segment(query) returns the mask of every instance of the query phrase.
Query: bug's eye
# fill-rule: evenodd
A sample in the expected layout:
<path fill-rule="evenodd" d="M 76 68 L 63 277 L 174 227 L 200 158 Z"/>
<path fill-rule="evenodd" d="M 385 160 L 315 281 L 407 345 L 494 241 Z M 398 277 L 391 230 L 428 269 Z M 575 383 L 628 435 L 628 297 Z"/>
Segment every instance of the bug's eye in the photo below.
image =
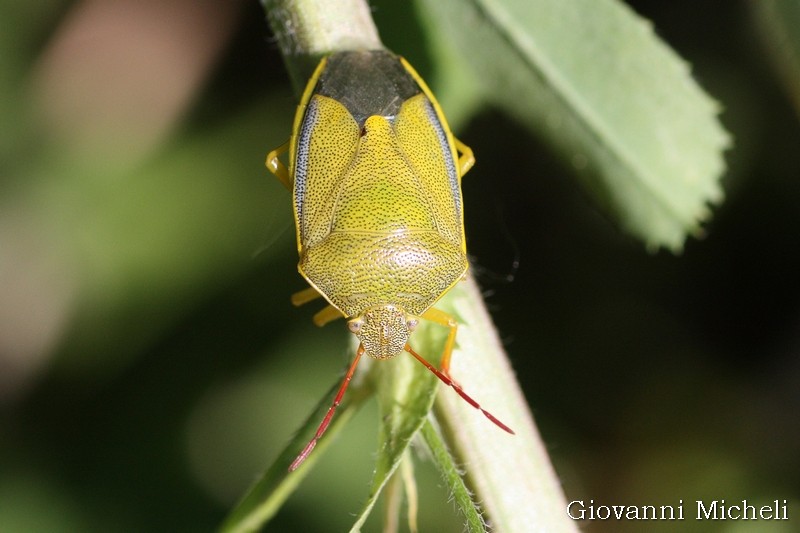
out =
<path fill-rule="evenodd" d="M 348 321 L 348 327 L 351 332 L 355 334 L 358 334 L 361 330 L 363 324 L 363 320 L 359 319 L 355 319 Z"/>
<path fill-rule="evenodd" d="M 407 327 L 409 331 L 413 331 L 418 325 L 420 321 L 416 318 L 408 318 L 406 322 Z"/>

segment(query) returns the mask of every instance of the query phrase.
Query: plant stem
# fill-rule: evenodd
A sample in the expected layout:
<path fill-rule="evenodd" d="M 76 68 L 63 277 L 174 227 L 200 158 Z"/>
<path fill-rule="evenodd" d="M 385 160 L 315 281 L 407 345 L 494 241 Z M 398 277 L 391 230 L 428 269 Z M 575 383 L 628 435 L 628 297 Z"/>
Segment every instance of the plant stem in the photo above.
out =
<path fill-rule="evenodd" d="M 366 50 L 383 48 L 367 4 L 364 0 L 262 0 L 270 26 L 277 40 L 296 93 L 300 94 L 308 78 L 321 57 L 333 52 L 349 50 Z"/>
<path fill-rule="evenodd" d="M 515 431 L 515 435 L 506 434 L 476 414 L 473 408 L 456 395 L 443 392 L 437 395 L 435 410 L 447 441 L 464 468 L 470 488 L 476 492 L 475 498 L 486 512 L 495 531 L 556 532 L 577 530 L 576 524 L 566 515 L 566 503 L 560 483 L 552 467 L 545 447 L 540 437 L 533 418 L 475 282 L 470 278 L 448 294 L 437 306 L 459 318 L 458 345 L 452 357 L 451 376 L 486 408 Z"/>

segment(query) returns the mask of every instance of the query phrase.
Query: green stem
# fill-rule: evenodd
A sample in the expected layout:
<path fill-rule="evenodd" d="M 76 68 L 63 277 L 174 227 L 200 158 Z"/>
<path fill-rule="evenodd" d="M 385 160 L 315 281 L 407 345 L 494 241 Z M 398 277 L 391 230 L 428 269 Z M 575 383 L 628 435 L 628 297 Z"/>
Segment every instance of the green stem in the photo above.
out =
<path fill-rule="evenodd" d="M 308 78 L 321 57 L 327 54 L 338 51 L 379 49 L 383 47 L 371 16 L 368 4 L 363 0 L 262 0 L 270 26 L 277 40 L 296 93 L 300 94 Z"/>
<path fill-rule="evenodd" d="M 469 394 L 480 401 L 482 405 L 515 431 L 515 435 L 510 435 L 493 426 L 458 396 L 442 391 L 436 397 L 435 410 L 448 444 L 463 466 L 470 487 L 486 513 L 495 531 L 577 531 L 576 525 L 567 515 L 564 495 L 521 389 L 475 282 L 470 278 L 448 294 L 437 306 L 459 318 L 457 347 L 452 357 L 451 374 Z"/>

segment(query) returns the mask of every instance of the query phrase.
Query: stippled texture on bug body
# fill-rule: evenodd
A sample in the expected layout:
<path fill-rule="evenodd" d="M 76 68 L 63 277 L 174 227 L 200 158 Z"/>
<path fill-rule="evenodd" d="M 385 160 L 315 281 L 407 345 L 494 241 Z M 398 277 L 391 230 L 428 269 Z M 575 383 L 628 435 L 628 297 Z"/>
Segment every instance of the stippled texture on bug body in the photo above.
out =
<path fill-rule="evenodd" d="M 309 98 L 295 148 L 296 160 L 292 162 L 300 249 L 300 272 L 336 307 L 348 317 L 359 316 L 368 308 L 388 304 L 400 307 L 412 315 L 420 315 L 460 279 L 468 268 L 464 240 L 460 182 L 450 139 L 432 103 L 395 56 L 384 52 L 355 52 L 356 58 L 342 62 L 334 73 L 348 83 L 359 79 L 373 87 L 371 101 L 356 98 L 355 115 L 339 100 L 316 92 Z M 337 82 L 325 69 L 317 86 L 337 88 Z M 378 71 L 368 70 L 375 60 L 358 54 L 380 54 Z"/>

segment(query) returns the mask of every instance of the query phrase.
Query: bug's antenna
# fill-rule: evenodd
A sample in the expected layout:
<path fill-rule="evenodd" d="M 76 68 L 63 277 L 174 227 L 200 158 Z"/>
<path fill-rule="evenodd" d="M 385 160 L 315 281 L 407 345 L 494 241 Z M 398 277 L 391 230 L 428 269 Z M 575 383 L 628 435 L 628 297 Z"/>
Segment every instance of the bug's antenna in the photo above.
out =
<path fill-rule="evenodd" d="M 479 410 L 491 421 L 501 429 L 513 435 L 515 432 L 489 412 L 483 408 L 456 383 L 445 374 L 440 371 L 412 349 L 409 344 L 405 344 L 405 350 L 409 353 L 433 373 L 443 382 L 451 387 L 468 403 L 473 407 Z"/>
<path fill-rule="evenodd" d="M 326 431 L 336 410 L 339 405 L 350 382 L 359 361 L 365 350 L 363 344 L 360 344 L 354 359 L 349 368 L 334 400 L 317 430 L 314 436 L 290 465 L 288 470 L 291 472 L 297 469 L 306 459 L 314 449 L 318 441 Z"/>

